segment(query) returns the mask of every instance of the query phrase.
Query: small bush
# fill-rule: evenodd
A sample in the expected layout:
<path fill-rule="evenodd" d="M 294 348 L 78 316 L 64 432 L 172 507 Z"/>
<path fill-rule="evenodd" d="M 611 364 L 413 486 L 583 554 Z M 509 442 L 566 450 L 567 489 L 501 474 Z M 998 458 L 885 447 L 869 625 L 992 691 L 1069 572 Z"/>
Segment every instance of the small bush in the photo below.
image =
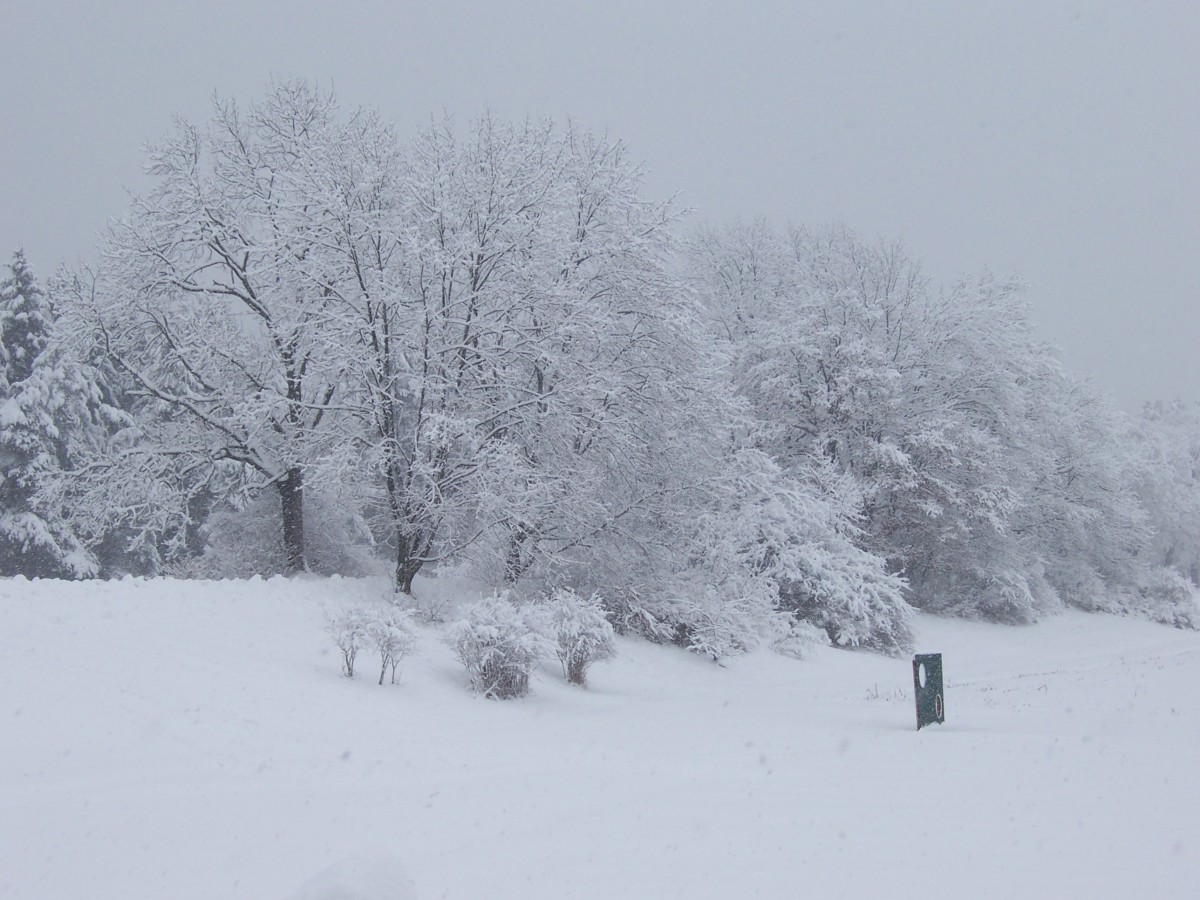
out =
<path fill-rule="evenodd" d="M 729 579 L 718 588 L 699 577 L 661 586 L 654 598 L 629 595 L 604 601 L 617 633 L 638 635 L 657 643 L 671 643 L 718 661 L 772 642 L 787 630 L 789 616 L 776 608 L 777 592 L 773 582 L 764 578 Z"/>
<path fill-rule="evenodd" d="M 616 652 L 614 631 L 597 595 L 585 600 L 567 588 L 555 592 L 547 599 L 546 608 L 550 632 L 556 644 L 556 652 L 568 682 L 586 687 L 587 668 L 595 661 L 611 658 Z"/>
<path fill-rule="evenodd" d="M 398 591 L 393 596 L 393 604 L 408 611 L 419 622 L 425 625 L 439 625 L 444 623 L 451 606 L 449 597 L 436 594 L 418 597 L 414 594 L 409 594 Z"/>
<path fill-rule="evenodd" d="M 719 587 L 697 580 L 678 584 L 668 598 L 655 606 L 653 610 L 659 620 L 673 627 L 672 642 L 694 653 L 707 656 L 717 662 L 771 643 L 785 631 L 789 617 L 775 607 L 776 588 L 771 580 L 760 578 L 730 579 Z"/>
<path fill-rule="evenodd" d="M 772 643 L 772 649 L 779 654 L 799 660 L 810 658 L 815 647 L 829 645 L 830 641 L 825 631 L 808 622 L 794 619 L 788 621 L 778 636 Z"/>
<path fill-rule="evenodd" d="M 368 628 L 371 622 L 371 614 L 366 610 L 359 608 L 351 608 L 327 615 L 327 630 L 341 652 L 342 670 L 345 677 L 352 678 L 354 674 L 355 663 L 358 653 L 368 641 Z"/>
<path fill-rule="evenodd" d="M 390 672 L 392 684 L 396 683 L 396 668 L 417 643 L 409 616 L 405 611 L 395 608 L 354 607 L 327 615 L 327 630 L 340 650 L 343 674 L 350 678 L 354 677 L 357 656 L 364 647 L 372 647 L 379 652 L 381 665 L 379 683 L 383 684 L 385 676 Z"/>
<path fill-rule="evenodd" d="M 625 591 L 603 597 L 601 601 L 613 626 L 615 633 L 624 636 L 637 636 L 658 644 L 672 643 L 675 637 L 675 628 L 651 611 L 637 593 L 632 591 Z"/>
<path fill-rule="evenodd" d="M 1135 591 L 1127 597 L 1126 606 L 1130 612 L 1147 617 L 1154 621 L 1180 628 L 1193 629 L 1200 628 L 1200 595 L 1193 584 L 1173 569 L 1162 568 L 1146 573 L 1141 579 Z"/>
<path fill-rule="evenodd" d="M 396 672 L 397 667 L 416 645 L 416 637 L 412 630 L 409 617 L 406 613 L 398 609 L 391 609 L 382 612 L 367 621 L 365 631 L 367 641 L 379 652 L 381 665 L 379 684 L 383 685 L 385 674 L 390 673 L 390 683 L 395 684 L 397 679 Z"/>
<path fill-rule="evenodd" d="M 677 628 L 677 643 L 689 650 L 719 662 L 727 657 L 739 655 L 758 646 L 763 637 L 759 621 L 774 612 L 768 604 L 764 610 L 757 597 L 740 595 L 722 596 L 714 589 L 698 589 L 676 600 L 673 617 Z"/>
<path fill-rule="evenodd" d="M 506 699 L 524 696 L 528 693 L 530 676 L 541 657 L 550 653 L 552 648 L 540 629 L 540 623 L 536 609 L 527 606 L 519 607 L 502 595 L 485 599 L 469 609 L 466 618 L 454 623 L 449 629 L 449 640 L 458 658 L 466 669 L 473 691 L 491 699 Z"/>
<path fill-rule="evenodd" d="M 904 598 L 905 582 L 898 576 L 887 573 L 880 559 L 856 548 L 847 541 L 837 540 L 826 546 L 816 542 L 798 549 L 795 567 L 788 576 L 779 580 L 778 603 L 782 609 L 824 631 L 834 646 L 863 648 L 895 656 L 909 652 L 913 644 L 913 611 Z M 945 595 L 954 596 L 955 591 L 941 590 Z M 925 592 L 937 594 L 938 588 Z"/>

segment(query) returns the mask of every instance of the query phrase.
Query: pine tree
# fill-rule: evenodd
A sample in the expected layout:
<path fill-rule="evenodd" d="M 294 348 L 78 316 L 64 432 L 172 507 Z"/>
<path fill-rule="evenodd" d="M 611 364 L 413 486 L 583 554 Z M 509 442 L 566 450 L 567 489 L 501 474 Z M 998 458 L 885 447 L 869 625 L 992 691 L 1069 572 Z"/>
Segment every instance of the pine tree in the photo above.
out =
<path fill-rule="evenodd" d="M 71 433 L 95 423 L 100 398 L 94 383 L 53 344 L 53 313 L 20 250 L 9 265 L 10 275 L 0 283 L 0 576 L 56 577 L 77 578 L 96 574 L 95 562 L 71 530 L 40 496 L 40 490 L 69 464 Z"/>

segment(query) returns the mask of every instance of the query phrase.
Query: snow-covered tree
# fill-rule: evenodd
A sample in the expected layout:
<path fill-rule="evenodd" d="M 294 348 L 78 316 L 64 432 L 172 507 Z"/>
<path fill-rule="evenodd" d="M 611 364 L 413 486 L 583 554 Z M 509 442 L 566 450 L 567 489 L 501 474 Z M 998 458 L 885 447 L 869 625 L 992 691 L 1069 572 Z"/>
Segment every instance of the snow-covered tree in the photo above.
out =
<path fill-rule="evenodd" d="M 1062 372 L 1053 352 L 1035 339 L 1021 284 L 984 275 L 935 291 L 899 245 L 870 244 L 843 230 L 775 232 L 761 224 L 702 233 L 682 259 L 673 238 L 676 206 L 643 197 L 640 172 L 621 143 L 546 122 L 504 123 L 488 114 L 465 130 L 439 122 L 405 144 L 371 111 L 342 115 L 330 96 L 291 82 L 245 110 L 221 100 L 206 130 L 183 124 L 150 155 L 155 188 L 110 230 L 101 267 L 58 279 L 53 295 L 84 373 L 104 366 L 129 415 L 73 466 L 57 497 L 73 496 L 77 531 L 92 541 L 119 525 L 161 552 L 208 550 L 191 572 L 362 568 L 351 542 L 389 553 L 400 593 L 424 567 L 455 563 L 526 596 L 561 586 L 600 596 L 616 622 L 718 657 L 801 630 L 822 630 L 833 643 L 901 652 L 911 642 L 910 607 L 1026 622 L 1060 602 L 1124 610 L 1177 592 L 1144 564 L 1153 519 L 1162 539 L 1153 552 L 1186 573 L 1186 512 L 1158 499 L 1165 482 L 1146 461 L 1179 453 L 1123 441 L 1121 418 Z M 305 518 L 322 515 L 320 554 L 309 552 Z M 13 344 L 5 353 L 24 366 L 35 350 Z"/>
<path fill-rule="evenodd" d="M 754 443 L 790 474 L 819 463 L 845 475 L 861 498 L 853 541 L 906 577 L 910 601 L 923 608 L 1025 622 L 1063 600 L 1089 606 L 1071 576 L 1086 569 L 1099 585 L 1130 569 L 1145 533 L 1142 518 L 1115 453 L 1108 413 L 1063 374 L 1051 351 L 1036 340 L 1019 283 L 982 277 L 934 292 L 899 246 L 868 244 L 846 231 L 776 233 L 760 223 L 699 236 L 690 259 L 716 329 L 729 347 L 736 388 L 749 404 L 756 424 Z"/>
<path fill-rule="evenodd" d="M 213 122 L 204 130 L 181 122 L 166 140 L 152 150 L 148 170 L 157 183 L 107 235 L 102 268 L 76 292 L 77 313 L 95 343 L 141 398 L 146 426 L 107 475 L 134 478 L 188 494 L 247 498 L 269 489 L 277 495 L 287 570 L 304 568 L 304 488 L 312 467 L 341 437 L 333 420 L 346 348 L 327 339 L 320 327 L 329 302 L 320 217 L 310 207 L 326 186 L 330 162 L 347 148 L 338 142 L 340 125 L 335 102 L 300 83 L 277 85 L 264 100 L 244 112 L 233 102 L 217 100 Z"/>
<path fill-rule="evenodd" d="M 512 326 L 534 338 L 509 378 L 508 395 L 527 399 L 504 416 L 503 465 L 496 465 L 492 500 L 501 526 L 489 535 L 506 580 L 592 576 L 589 589 L 609 594 L 641 569 L 673 569 L 679 565 L 656 549 L 673 543 L 671 535 L 707 495 L 706 485 L 718 476 L 721 445 L 729 441 L 728 394 L 716 376 L 691 299 L 671 270 L 673 206 L 640 197 L 640 175 L 622 146 L 568 130 L 556 148 L 563 169 L 533 252 L 537 280 L 525 284 Z"/>
<path fill-rule="evenodd" d="M 1139 451 L 1142 457 L 1137 489 L 1153 525 L 1152 554 L 1157 564 L 1174 569 L 1200 587 L 1200 404 L 1171 403 L 1154 403 L 1147 406 L 1131 429 L 1127 442 Z"/>
<path fill-rule="evenodd" d="M 94 375 L 55 339 L 55 317 L 43 291 L 38 286 L 22 252 L 17 251 L 0 286 L 0 575 L 78 578 L 96 574 L 96 559 L 85 549 L 66 519 L 59 490 L 67 470 L 83 447 L 115 419 L 115 412 L 105 404 L 102 391 Z"/>
<path fill-rule="evenodd" d="M 488 578 L 512 584 L 533 570 L 582 565 L 572 551 L 615 540 L 688 477 L 671 452 L 685 431 L 699 349 L 686 341 L 684 294 L 668 271 L 670 207 L 640 198 L 640 177 L 621 146 L 547 123 L 504 124 L 488 116 L 461 136 L 446 122 L 423 133 L 401 157 L 387 135 L 366 121 L 356 146 L 370 146 L 369 161 L 339 174 L 336 202 L 338 269 L 330 291 L 355 320 L 337 327 L 357 337 L 345 406 L 356 406 L 365 430 L 365 458 L 377 484 L 382 539 L 396 552 L 396 587 L 407 592 L 417 571 L 430 563 L 469 556 Z"/>
<path fill-rule="evenodd" d="M 1020 506 L 1011 518 L 1010 530 L 1036 550 L 1048 586 L 1063 603 L 1087 609 L 1110 609 L 1128 607 L 1125 600 L 1143 574 L 1149 560 L 1147 552 L 1152 532 L 1146 511 L 1136 492 L 1142 461 L 1126 439 L 1128 427 L 1124 416 L 1086 385 L 1057 368 L 1040 379 L 1036 395 L 1025 418 L 1027 439 L 1018 452 L 1026 474 Z"/>

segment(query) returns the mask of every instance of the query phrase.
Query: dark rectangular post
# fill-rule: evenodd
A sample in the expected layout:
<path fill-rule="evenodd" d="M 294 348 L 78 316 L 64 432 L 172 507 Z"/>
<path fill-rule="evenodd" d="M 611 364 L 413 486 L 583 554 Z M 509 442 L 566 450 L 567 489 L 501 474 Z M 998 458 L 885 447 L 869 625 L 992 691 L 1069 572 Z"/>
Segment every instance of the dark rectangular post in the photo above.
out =
<path fill-rule="evenodd" d="M 913 671 L 918 730 L 931 723 L 944 723 L 944 707 L 942 661 L 942 654 L 918 654 L 913 657 Z"/>

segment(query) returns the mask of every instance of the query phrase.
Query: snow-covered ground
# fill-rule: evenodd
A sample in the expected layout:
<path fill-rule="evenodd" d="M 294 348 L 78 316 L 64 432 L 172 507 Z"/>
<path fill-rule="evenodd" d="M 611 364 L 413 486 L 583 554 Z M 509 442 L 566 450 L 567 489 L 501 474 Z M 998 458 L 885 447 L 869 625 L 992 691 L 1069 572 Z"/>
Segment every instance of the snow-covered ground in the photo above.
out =
<path fill-rule="evenodd" d="M 622 639 L 619 659 L 595 666 L 588 691 L 567 685 L 556 668 L 543 667 L 527 700 L 493 703 L 467 694 L 463 670 L 431 629 L 396 686 L 377 686 L 369 656 L 360 657 L 359 678 L 345 679 L 324 629 L 323 606 L 383 593 L 380 582 L 314 579 L 208 583 L 157 580 L 70 584 L 0 580 L 0 896 L 29 900 L 221 900 L 395 900 L 399 898 L 680 898 L 916 897 L 1172 897 L 1200 896 L 1200 636 L 1141 622 L 1073 613 L 1022 630 L 920 617 L 918 650 L 945 654 L 947 724 L 915 732 L 910 662 L 823 648 L 803 662 L 764 652 L 718 665 L 680 651 Z"/>

